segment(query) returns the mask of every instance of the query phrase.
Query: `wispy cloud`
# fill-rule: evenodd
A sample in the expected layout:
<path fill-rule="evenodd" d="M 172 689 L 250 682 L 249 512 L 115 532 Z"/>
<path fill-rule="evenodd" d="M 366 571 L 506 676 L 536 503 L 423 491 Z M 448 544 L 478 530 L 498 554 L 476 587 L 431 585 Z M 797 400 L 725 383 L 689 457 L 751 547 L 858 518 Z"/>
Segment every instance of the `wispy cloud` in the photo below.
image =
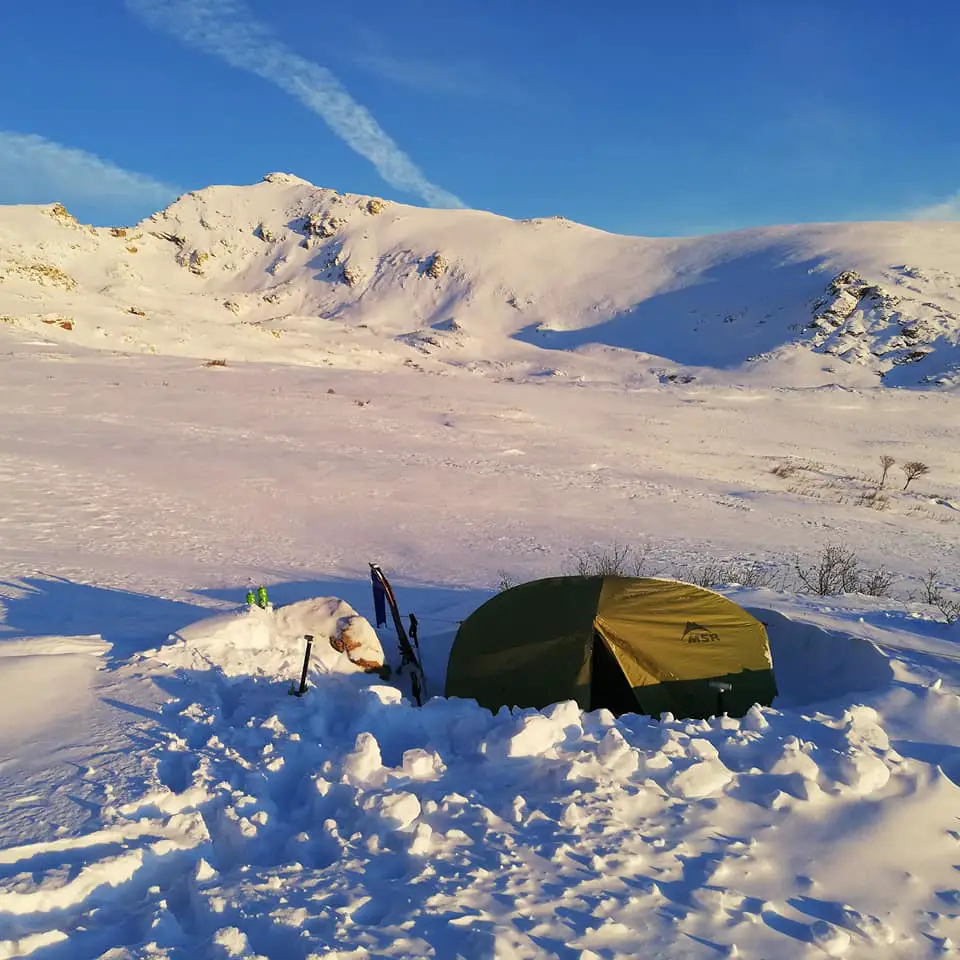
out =
<path fill-rule="evenodd" d="M 459 207 L 464 205 L 457 197 L 429 181 L 420 170 L 379 125 L 367 109 L 354 100 L 331 71 L 295 53 L 276 38 L 267 26 L 255 20 L 241 0 L 125 0 L 128 8 L 152 26 L 175 36 L 190 45 L 219 58 L 232 66 L 252 73 L 271 82 L 298 100 L 323 119 L 332 131 L 354 150 L 372 163 L 384 180 L 396 188 L 419 196 L 431 205 L 441 207 Z"/>
<path fill-rule="evenodd" d="M 527 99 L 521 90 L 498 72 L 479 62 L 472 61 L 458 62 L 454 65 L 438 61 L 396 56 L 386 50 L 378 38 L 368 32 L 364 34 L 364 49 L 351 58 L 352 63 L 371 74 L 422 93 L 456 98 L 493 100 L 519 103 Z"/>
<path fill-rule="evenodd" d="M 947 221 L 960 220 L 960 191 L 951 197 L 939 203 L 915 210 L 911 214 L 911 218 L 917 220 L 938 220 Z"/>
<path fill-rule="evenodd" d="M 6 131 L 0 131 L 0 203 L 42 203 L 61 201 L 67 204 L 87 204 L 107 214 L 132 211 L 143 213 L 155 210 L 170 203 L 181 191 L 174 186 L 160 182 L 148 176 L 123 169 L 91 153 L 66 146 L 38 135 Z"/>

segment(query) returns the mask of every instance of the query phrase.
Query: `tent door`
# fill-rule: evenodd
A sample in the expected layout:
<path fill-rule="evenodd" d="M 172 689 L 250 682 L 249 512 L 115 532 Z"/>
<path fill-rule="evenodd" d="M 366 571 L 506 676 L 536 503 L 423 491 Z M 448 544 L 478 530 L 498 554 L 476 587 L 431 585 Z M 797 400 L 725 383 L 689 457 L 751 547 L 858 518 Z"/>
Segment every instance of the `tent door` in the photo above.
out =
<path fill-rule="evenodd" d="M 591 656 L 590 710 L 604 708 L 608 709 L 616 716 L 627 713 L 641 713 L 639 703 L 628 680 L 600 633 L 594 633 Z"/>

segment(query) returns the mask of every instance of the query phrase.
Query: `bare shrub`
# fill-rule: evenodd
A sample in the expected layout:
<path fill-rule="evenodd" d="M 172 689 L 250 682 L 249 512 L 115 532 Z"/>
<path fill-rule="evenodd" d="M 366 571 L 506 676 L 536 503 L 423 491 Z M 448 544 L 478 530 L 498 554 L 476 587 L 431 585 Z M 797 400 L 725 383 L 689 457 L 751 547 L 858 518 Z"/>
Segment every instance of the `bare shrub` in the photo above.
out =
<path fill-rule="evenodd" d="M 859 592 L 866 595 L 883 598 L 891 596 L 892 589 L 896 581 L 895 575 L 882 566 L 875 570 L 864 572 L 861 577 L 859 588 Z"/>
<path fill-rule="evenodd" d="M 798 471 L 797 465 L 785 462 L 776 464 L 771 470 L 771 473 L 776 476 L 782 478 L 786 478 L 791 476 Z"/>
<path fill-rule="evenodd" d="M 783 590 L 786 580 L 785 571 L 767 566 L 754 561 L 735 559 L 734 560 L 708 561 L 681 568 L 677 574 L 678 578 L 701 587 L 714 587 L 727 584 L 734 584 L 749 589 L 770 588 Z"/>
<path fill-rule="evenodd" d="M 935 605 L 948 625 L 952 624 L 960 620 L 960 599 L 952 600 L 942 595 Z"/>
<path fill-rule="evenodd" d="M 880 463 L 882 468 L 882 472 L 879 487 L 883 489 L 890 469 L 896 462 L 894 457 L 885 454 L 880 457 Z"/>
<path fill-rule="evenodd" d="M 929 473 L 930 469 L 928 465 L 920 461 L 910 461 L 902 464 L 901 469 L 905 475 L 906 479 L 905 483 L 902 489 L 905 491 L 913 480 L 918 477 Z"/>
<path fill-rule="evenodd" d="M 573 555 L 573 569 L 576 576 L 631 576 L 636 577 L 653 576 L 650 567 L 652 549 L 647 543 L 639 547 L 632 547 L 615 541 L 607 548 L 585 548 Z"/>
<path fill-rule="evenodd" d="M 203 367 L 226 367 L 228 362 L 224 359 L 212 359 L 204 362 Z"/>
<path fill-rule="evenodd" d="M 842 545 L 829 545 L 824 548 L 819 557 L 813 564 L 803 565 L 799 558 L 795 561 L 794 569 L 798 580 L 805 591 L 822 596 L 832 595 L 857 591 L 860 584 L 860 568 L 859 561 L 855 553 Z"/>
<path fill-rule="evenodd" d="M 939 571 L 931 569 L 927 571 L 927 574 L 921 582 L 922 596 L 923 602 L 934 606 L 942 593 Z"/>
<path fill-rule="evenodd" d="M 497 571 L 497 588 L 498 592 L 503 592 L 517 586 L 519 582 L 507 571 L 502 569 Z"/>
<path fill-rule="evenodd" d="M 921 582 L 922 598 L 924 602 L 937 608 L 948 625 L 960 620 L 960 598 L 954 599 L 946 595 L 943 586 L 940 581 L 940 573 L 935 570 L 929 570 Z"/>

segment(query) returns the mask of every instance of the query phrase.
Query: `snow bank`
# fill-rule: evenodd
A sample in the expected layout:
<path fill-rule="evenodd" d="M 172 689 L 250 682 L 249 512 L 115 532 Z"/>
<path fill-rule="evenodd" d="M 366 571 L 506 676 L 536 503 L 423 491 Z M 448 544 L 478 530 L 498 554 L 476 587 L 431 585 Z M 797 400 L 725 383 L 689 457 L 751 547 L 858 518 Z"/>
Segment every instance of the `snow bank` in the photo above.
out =
<path fill-rule="evenodd" d="M 889 684 L 894 675 L 890 660 L 875 644 L 864 638 L 827 630 L 817 625 L 787 616 L 774 610 L 748 607 L 748 612 L 763 622 L 767 628 L 779 694 L 775 702 L 777 708 L 788 708 L 841 698 L 853 693 L 879 689 Z"/>
<path fill-rule="evenodd" d="M 101 664 L 101 657 L 112 647 L 98 635 L 72 637 L 52 636 L 3 639 L 0 643 L 0 768 L 4 765 L 5 759 L 16 756 L 24 743 L 32 743 L 37 749 L 47 741 L 55 742 L 71 735 L 77 723 L 89 717 L 94 702 L 93 679 Z"/>
<path fill-rule="evenodd" d="M 312 674 L 377 672 L 384 666 L 384 653 L 374 628 L 347 603 L 336 598 L 312 598 L 281 607 L 248 606 L 238 612 L 206 618 L 181 629 L 171 636 L 172 645 L 154 653 L 169 665 L 205 670 L 215 665 L 229 677 L 252 675 L 287 680 L 299 678 L 305 649 L 305 636 L 314 637 L 311 665 Z"/>

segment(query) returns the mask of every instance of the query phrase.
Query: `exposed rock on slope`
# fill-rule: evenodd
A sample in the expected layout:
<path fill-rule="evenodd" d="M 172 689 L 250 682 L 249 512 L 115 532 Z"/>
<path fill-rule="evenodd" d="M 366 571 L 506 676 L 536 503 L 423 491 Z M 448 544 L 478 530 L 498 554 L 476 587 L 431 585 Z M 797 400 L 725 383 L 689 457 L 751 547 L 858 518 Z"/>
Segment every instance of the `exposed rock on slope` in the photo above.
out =
<path fill-rule="evenodd" d="M 924 363 L 942 347 L 956 350 L 960 322 L 956 313 L 937 303 L 906 292 L 895 294 L 880 284 L 870 284 L 854 271 L 845 269 L 829 283 L 823 296 L 814 303 L 811 342 L 817 350 L 834 355 L 849 363 L 869 366 L 880 376 L 887 377 L 899 366 Z M 925 364 L 919 382 L 951 383 L 950 369 L 942 370 L 942 364 Z M 918 280 L 918 269 L 901 266 L 883 274 L 902 288 L 906 280 Z M 900 376 L 900 383 L 915 378 Z"/>

